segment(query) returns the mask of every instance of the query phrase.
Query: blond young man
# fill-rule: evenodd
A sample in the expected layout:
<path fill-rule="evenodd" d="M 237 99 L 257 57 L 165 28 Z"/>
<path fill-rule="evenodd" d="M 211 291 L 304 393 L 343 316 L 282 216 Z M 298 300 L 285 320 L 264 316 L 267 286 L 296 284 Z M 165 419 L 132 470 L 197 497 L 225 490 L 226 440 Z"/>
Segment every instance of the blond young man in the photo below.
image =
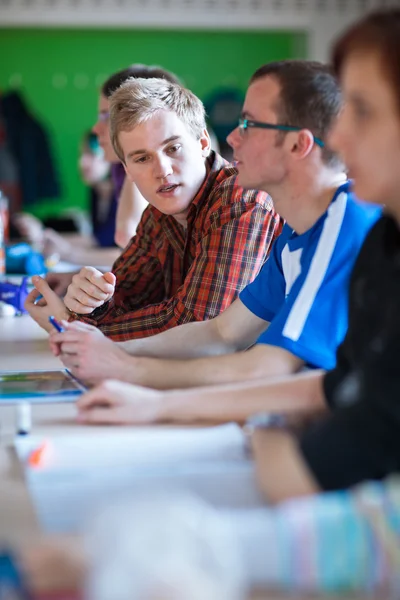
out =
<path fill-rule="evenodd" d="M 237 170 L 210 149 L 210 139 L 206 129 L 204 108 L 200 100 L 188 90 L 165 80 L 136 78 L 126 82 L 112 95 L 110 120 L 113 145 L 118 157 L 124 164 L 127 175 L 136 185 L 149 204 L 142 217 L 137 233 L 109 273 L 103 274 L 91 267 L 85 267 L 74 277 L 63 303 L 53 294 L 45 282 L 39 278 L 34 279 L 35 289 L 27 299 L 26 308 L 37 322 L 49 331 L 48 316 L 53 315 L 60 319 L 80 319 L 94 325 L 113 340 L 122 341 L 150 336 L 185 323 L 210 319 L 228 307 L 247 283 L 254 279 L 267 257 L 271 243 L 281 230 L 281 220 L 274 211 L 271 199 L 267 193 L 254 190 L 244 190 L 237 182 Z M 36 306 L 35 301 L 40 293 L 45 297 Z"/>

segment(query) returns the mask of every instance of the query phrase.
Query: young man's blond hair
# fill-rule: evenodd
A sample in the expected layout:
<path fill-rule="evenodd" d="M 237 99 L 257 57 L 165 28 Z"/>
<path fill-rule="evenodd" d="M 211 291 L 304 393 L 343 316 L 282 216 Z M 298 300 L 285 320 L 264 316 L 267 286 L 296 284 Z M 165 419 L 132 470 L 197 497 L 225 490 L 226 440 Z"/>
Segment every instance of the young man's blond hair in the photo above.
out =
<path fill-rule="evenodd" d="M 138 78 L 130 78 L 119 87 L 112 95 L 110 99 L 110 136 L 115 151 L 121 162 L 125 162 L 123 151 L 119 143 L 119 134 L 123 131 L 130 131 L 140 124 L 148 120 L 156 113 L 161 110 L 174 112 L 188 128 L 196 138 L 200 139 L 206 127 L 204 107 L 200 99 L 187 89 L 177 84 L 171 83 L 163 79 L 155 78 L 148 79 Z"/>

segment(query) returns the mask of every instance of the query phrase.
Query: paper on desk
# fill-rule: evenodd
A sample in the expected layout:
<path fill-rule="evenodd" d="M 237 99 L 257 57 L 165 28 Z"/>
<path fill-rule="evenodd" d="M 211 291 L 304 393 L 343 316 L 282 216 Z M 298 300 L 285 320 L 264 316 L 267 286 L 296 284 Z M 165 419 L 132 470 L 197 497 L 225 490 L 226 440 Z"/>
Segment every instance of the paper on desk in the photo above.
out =
<path fill-rule="evenodd" d="M 24 466 L 27 480 L 39 520 L 45 531 L 54 532 L 73 532 L 81 529 L 87 517 L 98 506 L 111 501 L 122 494 L 141 490 L 145 487 L 189 490 L 217 506 L 236 507 L 260 505 L 261 500 L 256 487 L 252 462 L 246 459 L 242 432 L 236 424 L 204 428 L 133 428 L 108 431 L 104 428 L 78 434 L 66 434 L 47 441 L 48 446 L 43 455 L 43 464 L 38 468 L 30 467 L 27 460 L 32 451 L 42 443 L 44 439 L 32 436 L 16 439 L 17 452 Z"/>
<path fill-rule="evenodd" d="M 45 439 L 34 435 L 17 438 L 15 445 L 20 459 L 25 460 L 31 451 L 39 447 L 45 441 L 48 447 L 48 453 L 44 452 L 42 468 L 46 470 L 91 469 L 110 467 L 121 465 L 140 466 L 167 464 L 191 460 L 242 460 L 246 458 L 244 447 L 244 438 L 241 428 L 233 423 L 220 426 L 198 428 L 160 427 L 114 428 L 109 430 L 105 428 L 80 431 L 75 429 L 73 433 L 58 434 L 55 438 Z"/>

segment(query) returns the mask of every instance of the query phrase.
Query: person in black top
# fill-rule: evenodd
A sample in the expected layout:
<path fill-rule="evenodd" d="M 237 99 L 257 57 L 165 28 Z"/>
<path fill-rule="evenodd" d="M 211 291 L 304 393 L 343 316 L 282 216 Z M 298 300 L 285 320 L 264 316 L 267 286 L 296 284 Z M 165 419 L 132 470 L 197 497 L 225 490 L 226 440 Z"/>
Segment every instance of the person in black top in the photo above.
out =
<path fill-rule="evenodd" d="M 400 110 L 400 9 L 373 13 L 351 27 L 337 42 L 333 51 L 333 67 L 342 84 L 344 99 L 344 108 L 330 136 L 330 146 L 339 153 L 349 169 L 356 195 L 369 202 L 379 202 L 385 206 L 383 215 L 369 233 L 357 259 L 352 275 L 349 302 L 349 327 L 344 341 L 338 350 L 336 368 L 326 373 L 303 374 L 269 389 L 283 398 L 295 394 L 301 405 L 301 397 L 308 396 L 316 408 L 322 409 L 323 414 L 297 436 L 270 426 L 268 431 L 257 429 L 252 437 L 261 483 L 269 499 L 273 501 L 324 490 L 334 490 L 347 488 L 365 480 L 381 479 L 400 470 Z"/>

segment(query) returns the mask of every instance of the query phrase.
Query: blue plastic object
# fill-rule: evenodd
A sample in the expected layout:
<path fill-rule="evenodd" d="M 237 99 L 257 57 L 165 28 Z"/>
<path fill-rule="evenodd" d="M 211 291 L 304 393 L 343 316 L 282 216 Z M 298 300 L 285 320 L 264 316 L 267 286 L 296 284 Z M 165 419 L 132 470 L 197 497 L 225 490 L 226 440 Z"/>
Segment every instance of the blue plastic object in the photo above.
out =
<path fill-rule="evenodd" d="M 21 243 L 6 247 L 6 273 L 28 275 L 43 274 L 47 272 L 47 268 L 43 256 L 38 252 L 33 250 L 32 247 L 25 243 Z"/>
<path fill-rule="evenodd" d="M 10 282 L 6 281 L 0 281 L 0 301 L 4 302 L 13 306 L 19 313 L 23 313 L 27 312 L 24 308 L 24 304 L 27 297 L 29 293 L 28 288 L 28 278 L 24 277 L 20 285 L 14 284 Z"/>

